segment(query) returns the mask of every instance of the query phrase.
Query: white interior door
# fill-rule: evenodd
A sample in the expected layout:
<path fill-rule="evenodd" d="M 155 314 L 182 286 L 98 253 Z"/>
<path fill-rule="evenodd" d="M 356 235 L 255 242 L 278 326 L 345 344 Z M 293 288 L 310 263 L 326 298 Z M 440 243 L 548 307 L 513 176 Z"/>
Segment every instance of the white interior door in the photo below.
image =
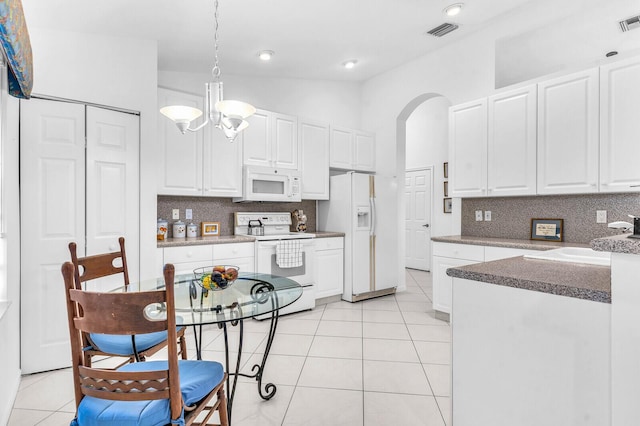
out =
<path fill-rule="evenodd" d="M 60 266 L 69 259 L 68 242 L 77 241 L 79 252 L 84 254 L 85 216 L 85 105 L 35 99 L 20 102 L 20 117 L 21 257 L 21 366 L 23 374 L 69 366 L 71 362 L 64 287 Z"/>
<path fill-rule="evenodd" d="M 125 237 L 126 254 L 130 281 L 138 281 L 139 246 L 139 116 L 122 112 L 88 106 L 86 112 L 87 151 L 86 166 L 86 254 L 90 255 L 115 251 L 119 250 L 118 239 L 121 235 Z M 111 280 L 107 278 L 97 281 L 94 290 L 106 291 L 122 285 L 121 275 Z"/>
<path fill-rule="evenodd" d="M 406 267 L 416 269 L 428 271 L 431 269 L 431 205 L 432 169 L 421 169 L 406 172 L 405 179 L 406 213 L 405 221 L 406 245 L 406 257 L 405 261 Z"/>

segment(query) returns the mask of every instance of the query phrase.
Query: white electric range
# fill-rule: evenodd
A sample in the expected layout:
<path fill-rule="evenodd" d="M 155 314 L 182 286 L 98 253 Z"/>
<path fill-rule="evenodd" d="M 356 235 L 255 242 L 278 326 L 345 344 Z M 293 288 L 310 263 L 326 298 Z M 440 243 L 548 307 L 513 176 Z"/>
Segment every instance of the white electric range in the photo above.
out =
<path fill-rule="evenodd" d="M 290 232 L 292 221 L 291 214 L 287 212 L 235 212 L 234 235 L 253 235 L 256 239 L 255 248 L 256 272 L 266 273 L 289 278 L 299 283 L 303 288 L 303 294 L 296 302 L 280 310 L 281 315 L 315 308 L 315 284 L 314 275 L 315 253 L 315 234 L 310 233 Z M 280 267 L 276 261 L 276 248 L 281 240 L 301 240 L 300 248 L 302 252 L 302 265 L 295 267 Z M 256 230 L 257 223 L 262 230 Z M 259 233 L 264 235 L 255 235 Z"/>

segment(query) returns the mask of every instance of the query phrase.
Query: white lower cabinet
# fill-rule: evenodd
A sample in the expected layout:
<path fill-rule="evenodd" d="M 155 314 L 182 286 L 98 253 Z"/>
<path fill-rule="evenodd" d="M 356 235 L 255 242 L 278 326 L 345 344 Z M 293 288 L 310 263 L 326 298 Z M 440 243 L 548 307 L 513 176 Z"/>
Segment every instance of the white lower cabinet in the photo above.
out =
<path fill-rule="evenodd" d="M 471 264 L 503 259 L 537 253 L 541 251 L 523 249 L 450 243 L 434 242 L 433 247 L 432 277 L 433 281 L 433 310 L 450 314 L 452 307 L 452 290 L 453 278 L 446 274 L 447 269 L 455 267 L 465 266 Z"/>
<path fill-rule="evenodd" d="M 171 247 L 166 247 L 162 250 L 163 264 L 170 263 L 174 265 L 177 274 L 182 273 L 190 273 L 196 268 L 215 265 L 229 265 L 238 266 L 240 272 L 255 272 L 255 266 L 254 243 L 248 242 L 246 243 L 214 244 Z"/>
<path fill-rule="evenodd" d="M 315 269 L 316 299 L 343 294 L 344 278 L 344 237 L 334 237 L 332 238 L 322 238 L 316 239 L 316 260 Z"/>
<path fill-rule="evenodd" d="M 453 278 L 446 274 L 447 268 L 462 266 L 482 262 L 484 261 L 484 247 L 480 246 L 434 242 L 433 247 L 433 306 L 434 310 L 450 314 L 452 303 L 452 286 Z"/>

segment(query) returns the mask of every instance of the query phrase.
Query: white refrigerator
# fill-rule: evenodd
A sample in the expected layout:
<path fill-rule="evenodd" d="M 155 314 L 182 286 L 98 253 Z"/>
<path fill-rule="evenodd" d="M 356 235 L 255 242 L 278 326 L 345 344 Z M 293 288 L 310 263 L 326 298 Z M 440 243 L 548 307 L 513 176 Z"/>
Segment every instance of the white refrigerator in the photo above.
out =
<path fill-rule="evenodd" d="M 344 287 L 342 299 L 351 302 L 394 293 L 400 279 L 405 279 L 398 276 L 397 213 L 397 183 L 394 178 L 350 172 L 344 174 L 332 176 L 330 180 L 330 201 L 318 201 L 318 230 L 323 231 L 345 232 Z"/>

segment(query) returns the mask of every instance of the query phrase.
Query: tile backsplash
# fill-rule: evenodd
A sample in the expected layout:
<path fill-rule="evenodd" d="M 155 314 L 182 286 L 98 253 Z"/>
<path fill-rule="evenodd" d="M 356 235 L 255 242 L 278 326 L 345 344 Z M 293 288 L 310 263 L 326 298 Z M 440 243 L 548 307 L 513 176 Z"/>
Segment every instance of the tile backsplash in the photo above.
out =
<path fill-rule="evenodd" d="M 619 234 L 620 230 L 609 229 L 607 224 L 616 221 L 634 222 L 627 214 L 640 216 L 640 194 L 599 194 L 486 198 L 462 198 L 461 235 L 473 236 L 522 239 L 530 239 L 531 218 L 560 218 L 564 220 L 564 241 L 576 243 L 588 243 L 595 238 Z M 491 221 L 475 221 L 475 210 L 491 211 Z M 596 223 L 596 210 L 607 210 L 607 223 Z"/>
<path fill-rule="evenodd" d="M 314 232 L 316 228 L 316 200 L 305 200 L 299 203 L 250 202 L 246 203 L 235 203 L 229 198 L 169 196 L 158 196 L 157 203 L 157 217 L 167 220 L 169 224 L 169 231 L 168 236 L 172 238 L 172 223 L 176 221 L 172 219 L 172 209 L 180 209 L 180 219 L 184 222 L 198 224 L 198 235 L 200 235 L 200 222 L 220 222 L 220 235 L 234 235 L 234 212 L 291 212 L 296 209 L 303 209 L 307 219 L 307 232 Z M 185 209 L 192 209 L 193 218 L 189 220 L 185 219 Z"/>

